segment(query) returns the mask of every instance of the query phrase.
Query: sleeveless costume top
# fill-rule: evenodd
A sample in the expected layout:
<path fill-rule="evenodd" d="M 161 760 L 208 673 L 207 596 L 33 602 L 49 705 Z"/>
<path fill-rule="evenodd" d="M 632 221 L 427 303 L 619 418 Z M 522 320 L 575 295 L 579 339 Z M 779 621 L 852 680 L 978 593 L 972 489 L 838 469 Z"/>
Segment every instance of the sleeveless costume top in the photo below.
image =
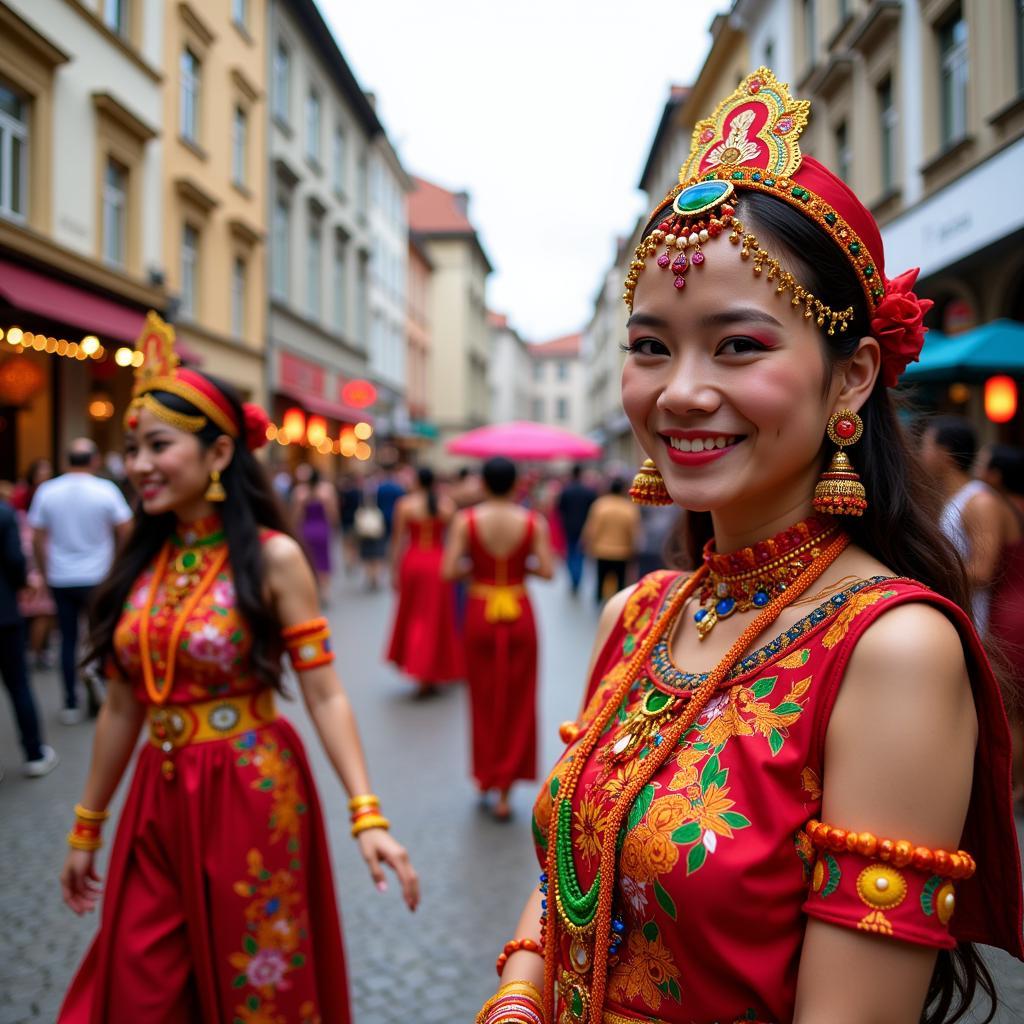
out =
<path fill-rule="evenodd" d="M 740 660 L 679 745 L 636 798 L 620 835 L 616 868 L 614 913 L 619 917 L 618 953 L 609 957 L 604 1022 L 641 1020 L 691 1024 L 791 1020 L 806 916 L 927 946 L 950 948 L 957 938 L 999 944 L 1020 956 L 1020 872 L 1009 804 L 1008 736 L 1000 698 L 971 625 L 957 607 L 913 581 L 885 577 L 862 581 L 834 595 L 775 639 Z M 817 857 L 802 827 L 821 815 L 824 740 L 832 708 L 853 648 L 866 628 L 887 609 L 910 601 L 936 604 L 955 622 L 967 651 L 980 727 L 974 791 L 962 845 L 976 856 L 979 871 L 972 879 L 954 884 L 922 873 L 885 868 L 889 899 L 863 883 L 867 874 L 826 853 Z M 633 756 L 611 756 L 619 725 L 644 702 L 656 711 L 669 695 L 681 700 L 706 677 L 684 673 L 670 661 L 670 630 L 657 645 L 584 769 L 571 804 L 571 849 L 581 892 L 594 882 L 608 816 L 660 733 L 626 748 Z M 685 578 L 665 570 L 642 579 L 595 663 L 580 738 L 622 678 L 632 655 Z M 554 890 L 549 896 L 548 941 L 557 936 L 558 1024 L 588 1021 L 589 969 L 594 943 L 609 937 L 578 935 L 561 925 Z M 545 863 L 554 796 L 580 739 L 573 740 L 541 790 L 534 809 L 533 833 L 540 863 Z"/>

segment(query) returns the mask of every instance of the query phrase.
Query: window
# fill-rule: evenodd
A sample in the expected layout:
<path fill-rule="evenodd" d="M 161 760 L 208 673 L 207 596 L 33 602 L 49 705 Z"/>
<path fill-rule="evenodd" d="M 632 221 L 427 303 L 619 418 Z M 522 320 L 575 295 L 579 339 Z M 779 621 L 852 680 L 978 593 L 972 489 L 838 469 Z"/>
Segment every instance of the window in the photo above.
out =
<path fill-rule="evenodd" d="M 290 54 L 286 45 L 279 41 L 274 55 L 272 78 L 272 100 L 274 117 L 286 124 L 290 121 L 289 113 L 290 107 Z"/>
<path fill-rule="evenodd" d="M 958 6 L 949 18 L 938 29 L 940 68 L 941 137 L 942 148 L 947 148 L 967 135 L 968 41 L 968 27 Z"/>
<path fill-rule="evenodd" d="M 534 361 L 533 368 L 533 377 L 535 382 L 539 382 L 543 380 L 543 375 L 544 367 L 543 362 L 538 359 Z"/>
<path fill-rule="evenodd" d="M 567 422 L 568 418 L 568 399 L 564 397 L 559 397 L 556 401 L 556 420 L 559 422 Z"/>
<path fill-rule="evenodd" d="M 367 343 L 367 293 L 369 255 L 364 251 L 359 254 L 357 287 L 356 296 L 356 328 L 358 344 L 365 347 Z"/>
<path fill-rule="evenodd" d="M 102 195 L 102 248 L 104 261 L 118 267 L 125 267 L 126 255 L 128 169 L 112 158 L 107 158 Z"/>
<path fill-rule="evenodd" d="M 237 256 L 233 261 L 231 285 L 231 303 L 232 333 L 238 338 L 244 337 L 246 325 L 247 267 L 245 260 Z"/>
<path fill-rule="evenodd" d="M 248 124 L 246 110 L 236 105 L 234 112 L 232 126 L 232 180 L 235 185 L 245 186 L 247 179 L 247 152 Z"/>
<path fill-rule="evenodd" d="M 199 249 L 199 232 L 194 226 L 186 223 L 183 228 L 181 254 L 180 311 L 183 316 L 194 320 L 197 310 L 197 297 Z"/>
<path fill-rule="evenodd" d="M 289 203 L 285 195 L 279 194 L 275 201 L 272 220 L 271 287 L 273 295 L 280 299 L 287 299 L 289 294 L 290 239 L 291 233 L 291 212 Z"/>
<path fill-rule="evenodd" d="M 181 86 L 180 107 L 180 130 L 183 137 L 192 142 L 199 142 L 199 99 L 201 64 L 198 57 L 187 47 L 182 52 L 180 67 Z"/>
<path fill-rule="evenodd" d="M 850 16 L 851 12 L 851 7 L 850 0 L 838 0 L 838 8 L 839 24 L 843 25 Z"/>
<path fill-rule="evenodd" d="M 322 226 L 319 218 L 311 216 L 308 229 L 307 244 L 306 279 L 306 300 L 307 314 L 314 319 L 319 319 L 321 315 L 322 240 Z"/>
<path fill-rule="evenodd" d="M 321 107 L 319 94 L 312 89 L 308 92 L 306 108 L 306 153 L 308 158 L 316 162 L 320 162 L 321 148 Z"/>
<path fill-rule="evenodd" d="M 563 360 L 559 360 L 556 365 L 556 379 L 559 381 L 564 381 L 568 380 L 569 374 L 569 370 L 568 363 Z"/>
<path fill-rule="evenodd" d="M 27 214 L 28 148 L 28 114 L 26 101 L 0 82 L 0 215 L 15 219 L 23 219 Z"/>
<path fill-rule="evenodd" d="M 850 177 L 852 156 L 849 143 L 849 135 L 847 123 L 843 121 L 838 124 L 835 129 L 836 170 L 838 174 L 844 181 L 849 182 Z"/>
<path fill-rule="evenodd" d="M 358 213 L 364 218 L 367 212 L 368 198 L 367 194 L 368 188 L 367 156 L 364 150 L 359 155 L 357 162 L 357 183 L 356 181 Z"/>
<path fill-rule="evenodd" d="M 337 125 L 334 132 L 333 143 L 333 187 L 337 193 L 343 194 L 347 185 L 347 144 L 344 130 L 341 125 Z"/>
<path fill-rule="evenodd" d="M 1024 0 L 1014 0 L 1015 8 L 1016 61 L 1016 77 L 1018 93 L 1024 93 Z"/>
<path fill-rule="evenodd" d="M 544 418 L 544 404 L 543 399 L 535 397 L 531 401 L 531 419 L 536 422 L 542 422 Z"/>
<path fill-rule="evenodd" d="M 130 0 L 104 0 L 102 15 L 103 21 L 107 28 L 122 37 L 127 37 L 129 33 L 129 10 Z"/>
<path fill-rule="evenodd" d="M 805 60 L 807 67 L 813 67 L 816 61 L 817 45 L 816 0 L 803 0 L 803 24 Z"/>
<path fill-rule="evenodd" d="M 896 155 L 895 151 L 896 137 L 897 115 L 893 99 L 892 79 L 887 77 L 877 86 L 877 99 L 880 129 L 880 146 L 881 178 L 883 191 L 888 192 L 896 187 Z"/>
<path fill-rule="evenodd" d="M 248 24 L 249 5 L 247 0 L 232 0 L 231 8 L 232 14 L 232 20 L 236 26 L 247 30 Z"/>
<path fill-rule="evenodd" d="M 348 302 L 347 239 L 340 232 L 336 235 L 333 255 L 332 294 L 333 304 L 332 315 L 333 325 L 336 330 L 343 333 L 347 330 Z"/>

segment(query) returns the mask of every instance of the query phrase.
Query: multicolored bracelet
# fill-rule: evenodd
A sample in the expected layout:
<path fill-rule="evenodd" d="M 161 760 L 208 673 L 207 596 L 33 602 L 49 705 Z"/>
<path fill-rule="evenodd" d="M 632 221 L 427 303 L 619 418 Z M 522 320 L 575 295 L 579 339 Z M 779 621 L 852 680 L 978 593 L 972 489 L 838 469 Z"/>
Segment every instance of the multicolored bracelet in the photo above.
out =
<path fill-rule="evenodd" d="M 918 846 L 907 840 L 880 839 L 870 832 L 859 832 L 840 828 L 812 819 L 805 827 L 805 833 L 816 848 L 835 852 L 846 851 L 858 853 L 865 857 L 874 858 L 898 868 L 910 867 L 920 871 L 931 873 L 954 880 L 970 878 L 976 872 L 976 863 L 971 855 L 962 850 L 954 852 Z"/>
<path fill-rule="evenodd" d="M 515 981 L 501 986 L 496 994 L 487 1001 L 476 1016 L 476 1024 L 546 1024 L 540 991 L 532 983 L 524 981 Z"/>
<path fill-rule="evenodd" d="M 521 951 L 533 953 L 542 957 L 544 953 L 541 945 L 532 938 L 510 940 L 505 945 L 503 951 L 496 959 L 496 970 L 499 977 L 500 977 L 510 956 Z"/>
<path fill-rule="evenodd" d="M 329 627 L 326 617 L 319 617 L 310 621 L 293 625 L 282 630 L 282 638 L 287 653 L 296 672 L 304 672 L 334 662 L 334 654 L 331 648 Z"/>
<path fill-rule="evenodd" d="M 80 804 L 76 804 L 74 810 L 76 818 L 75 823 L 67 837 L 68 845 L 74 849 L 92 852 L 102 847 L 101 829 L 103 824 L 109 816 L 109 811 L 96 811 L 86 808 Z"/>
<path fill-rule="evenodd" d="M 354 820 L 351 827 L 351 834 L 354 839 L 363 832 L 372 829 L 381 829 L 388 830 L 390 826 L 390 821 L 378 813 L 374 812 L 361 815 Z"/>

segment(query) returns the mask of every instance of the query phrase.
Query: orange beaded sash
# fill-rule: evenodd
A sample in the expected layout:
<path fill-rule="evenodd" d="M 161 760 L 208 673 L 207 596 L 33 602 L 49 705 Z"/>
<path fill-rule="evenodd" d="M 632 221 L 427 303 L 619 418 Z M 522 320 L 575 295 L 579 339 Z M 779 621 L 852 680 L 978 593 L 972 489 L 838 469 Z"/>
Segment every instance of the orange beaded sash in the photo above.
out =
<path fill-rule="evenodd" d="M 581 1012 L 574 1020 L 598 1024 L 602 1021 L 607 977 L 608 943 L 614 895 L 617 839 L 624 822 L 638 795 L 673 752 L 732 668 L 754 640 L 820 577 L 849 544 L 849 537 L 842 533 L 783 592 L 775 596 L 752 621 L 687 702 L 679 717 L 663 730 L 664 741 L 643 760 L 641 766 L 614 805 L 602 843 L 598 870 L 593 883 L 598 887 L 596 911 L 592 921 L 581 928 L 570 922 L 562 906 L 564 880 L 560 874 L 560 867 L 567 869 L 576 882 L 571 850 L 559 841 L 559 822 L 563 805 L 571 811 L 573 798 L 584 769 L 607 727 L 649 658 L 652 648 L 670 629 L 690 597 L 701 587 L 708 571 L 705 564 L 678 590 L 636 651 L 616 689 L 609 694 L 599 714 L 589 724 L 569 762 L 553 806 L 549 825 L 546 869 L 553 903 L 545 947 L 544 1006 L 555 1008 L 555 986 L 560 956 L 560 929 L 574 934 L 576 941 L 585 940 L 591 944 L 589 992 L 576 982 L 572 991 Z M 579 898 L 581 894 L 570 890 L 569 898 Z"/>

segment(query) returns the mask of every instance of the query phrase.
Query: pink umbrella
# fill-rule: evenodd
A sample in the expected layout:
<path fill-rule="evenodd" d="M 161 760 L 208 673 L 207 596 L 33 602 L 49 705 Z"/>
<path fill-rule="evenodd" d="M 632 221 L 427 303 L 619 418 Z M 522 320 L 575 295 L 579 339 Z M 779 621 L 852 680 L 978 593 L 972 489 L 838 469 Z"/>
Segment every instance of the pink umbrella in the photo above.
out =
<path fill-rule="evenodd" d="M 453 438 L 446 446 L 448 451 L 454 454 L 483 458 L 501 455 L 513 460 L 551 460 L 562 458 L 577 460 L 597 459 L 601 454 L 600 446 L 586 438 L 562 429 L 533 422 L 519 421 L 482 427 Z"/>

